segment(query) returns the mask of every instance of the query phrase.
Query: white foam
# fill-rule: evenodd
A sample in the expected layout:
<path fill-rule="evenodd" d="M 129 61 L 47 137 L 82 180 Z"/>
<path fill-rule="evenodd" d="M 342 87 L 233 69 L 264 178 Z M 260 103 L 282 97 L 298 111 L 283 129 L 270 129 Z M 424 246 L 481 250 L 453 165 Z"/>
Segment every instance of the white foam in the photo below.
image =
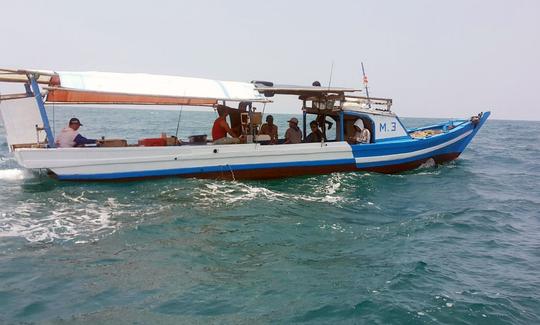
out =
<path fill-rule="evenodd" d="M 431 168 L 435 166 L 436 164 L 435 160 L 432 158 L 430 158 L 428 159 L 417 168 L 420 169 Z"/>
<path fill-rule="evenodd" d="M 342 184 L 341 176 L 336 174 L 327 179 L 326 182 L 314 184 L 312 190 L 305 191 L 307 194 L 293 194 L 289 192 L 279 192 L 263 187 L 247 183 L 237 182 L 218 182 L 206 183 L 197 190 L 195 192 L 200 206 L 214 207 L 220 204 L 233 204 L 243 202 L 247 202 L 256 199 L 263 199 L 269 201 L 291 201 L 320 202 L 333 204 L 337 204 L 346 201 L 357 201 L 357 198 L 346 198 L 337 194 Z"/>
<path fill-rule="evenodd" d="M 102 204 L 98 202 L 90 202 L 86 199 L 75 198 L 81 200 L 78 204 L 72 201 L 68 202 L 52 203 L 56 206 L 51 207 L 49 202 L 26 202 L 18 206 L 7 213 L 3 213 L 0 219 L 0 237 L 21 237 L 30 242 L 46 242 L 76 240 L 77 244 L 97 240 L 103 235 L 115 233 L 120 223 L 112 218 L 115 208 L 108 204 Z M 46 215 L 43 215 L 44 211 L 48 211 Z"/>
<path fill-rule="evenodd" d="M 29 177 L 30 176 L 29 172 L 26 171 L 21 169 L 0 169 L 0 180 L 9 181 L 15 181 L 24 179 Z"/>

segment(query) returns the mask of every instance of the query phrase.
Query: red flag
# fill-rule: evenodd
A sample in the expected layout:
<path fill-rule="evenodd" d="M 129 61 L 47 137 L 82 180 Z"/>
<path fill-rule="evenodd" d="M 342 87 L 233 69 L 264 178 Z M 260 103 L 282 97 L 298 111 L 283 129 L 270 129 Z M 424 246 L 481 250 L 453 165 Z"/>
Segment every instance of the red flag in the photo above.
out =
<path fill-rule="evenodd" d="M 363 83 L 366 84 L 368 84 L 368 79 L 366 75 L 364 75 L 363 79 Z"/>

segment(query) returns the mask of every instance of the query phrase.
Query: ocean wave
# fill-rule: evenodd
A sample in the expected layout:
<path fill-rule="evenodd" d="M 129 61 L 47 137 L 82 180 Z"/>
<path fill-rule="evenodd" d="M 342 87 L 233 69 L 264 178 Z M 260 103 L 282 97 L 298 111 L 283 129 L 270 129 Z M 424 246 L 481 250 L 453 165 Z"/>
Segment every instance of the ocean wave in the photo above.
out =
<path fill-rule="evenodd" d="M 27 202 L 19 205 L 10 212 L 0 214 L 0 237 L 21 237 L 30 242 L 47 242 L 76 240 L 83 242 L 97 240 L 101 236 L 114 233 L 121 223 L 113 218 L 113 214 L 118 206 L 114 198 L 110 198 L 103 204 L 96 202 L 84 202 L 85 204 L 74 205 L 74 202 L 81 202 L 76 199 L 61 203 L 53 203 L 56 207 L 49 209 L 50 204 L 42 202 Z M 43 211 L 48 211 L 44 216 Z"/>

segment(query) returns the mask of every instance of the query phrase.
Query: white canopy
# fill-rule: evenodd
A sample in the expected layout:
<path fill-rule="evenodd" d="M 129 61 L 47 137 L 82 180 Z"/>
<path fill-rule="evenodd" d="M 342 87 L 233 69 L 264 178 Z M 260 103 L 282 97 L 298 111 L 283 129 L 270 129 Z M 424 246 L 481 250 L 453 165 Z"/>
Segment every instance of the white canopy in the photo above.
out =
<path fill-rule="evenodd" d="M 49 91 L 46 102 L 77 103 L 124 104 L 159 104 L 214 105 L 219 100 L 228 101 L 267 102 L 266 97 L 257 90 L 254 84 L 243 82 L 225 81 L 197 78 L 136 73 L 85 72 L 29 70 L 0 69 L 0 81 L 11 82 L 24 82 L 29 74 L 40 76 L 37 82 L 47 85 L 43 87 Z"/>
<path fill-rule="evenodd" d="M 58 72 L 61 88 L 90 92 L 98 92 L 131 95 L 162 96 L 171 97 L 212 99 L 238 101 L 264 101 L 265 97 L 256 90 L 254 85 L 250 83 L 229 81 L 223 81 L 207 79 L 137 73 L 84 72 L 69 72 Z"/>

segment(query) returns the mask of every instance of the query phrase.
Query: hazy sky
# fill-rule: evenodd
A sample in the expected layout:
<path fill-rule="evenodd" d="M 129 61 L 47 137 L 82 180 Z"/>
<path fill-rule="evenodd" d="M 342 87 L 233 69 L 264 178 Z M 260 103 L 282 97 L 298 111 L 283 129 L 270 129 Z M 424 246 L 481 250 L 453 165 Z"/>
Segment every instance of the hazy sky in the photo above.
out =
<path fill-rule="evenodd" d="M 332 86 L 362 87 L 360 62 L 364 61 L 369 79 L 370 95 L 394 98 L 393 110 L 401 116 L 436 117 L 465 117 L 490 109 L 498 119 L 540 119 L 540 0 L 492 1 L 381 1 L 212 1 L 208 0 L 188 1 L 58 1 L 2 1 L 0 25 L 0 67 L 85 71 L 145 72 L 241 81 L 267 80 L 279 83 L 309 85 L 314 79 L 328 84 L 332 60 L 334 64 Z M 299 112 L 294 102 L 280 101 L 267 108 L 273 112 Z"/>

